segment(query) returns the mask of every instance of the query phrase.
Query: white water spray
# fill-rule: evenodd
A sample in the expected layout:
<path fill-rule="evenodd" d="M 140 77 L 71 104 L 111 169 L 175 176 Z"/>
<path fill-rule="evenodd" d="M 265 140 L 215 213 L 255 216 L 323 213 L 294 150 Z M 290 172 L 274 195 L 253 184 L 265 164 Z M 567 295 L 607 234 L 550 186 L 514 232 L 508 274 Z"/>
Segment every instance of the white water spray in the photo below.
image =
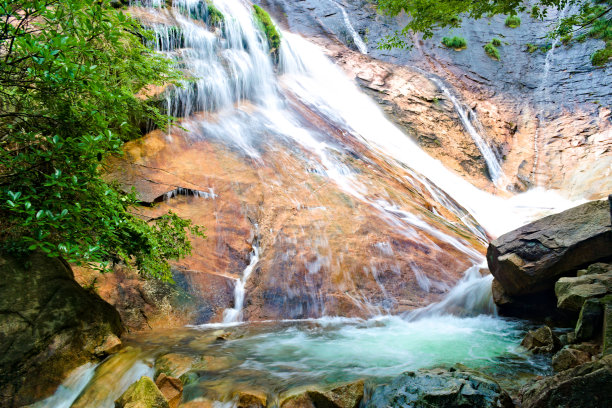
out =
<path fill-rule="evenodd" d="M 362 54 L 367 54 L 368 50 L 367 46 L 361 37 L 356 31 L 353 26 L 347 13 L 345 8 L 335 0 L 328 0 L 332 3 L 341 11 L 343 17 L 344 23 L 352 38 L 355 45 Z"/>

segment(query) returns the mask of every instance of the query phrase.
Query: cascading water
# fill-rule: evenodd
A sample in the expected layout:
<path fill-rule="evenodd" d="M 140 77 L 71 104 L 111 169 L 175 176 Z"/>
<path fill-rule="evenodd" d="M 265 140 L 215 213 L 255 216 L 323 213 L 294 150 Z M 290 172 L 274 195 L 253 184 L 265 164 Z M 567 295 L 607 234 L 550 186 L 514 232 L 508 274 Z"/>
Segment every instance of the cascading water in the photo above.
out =
<path fill-rule="evenodd" d="M 352 24 L 344 6 L 339 3 L 335 0 L 328 0 L 333 4 L 341 11 L 346 28 L 349 32 L 354 43 L 358 50 L 363 54 L 367 54 L 368 50 L 367 46 L 361 37 L 356 31 Z"/>
<path fill-rule="evenodd" d="M 223 323 L 236 323 L 242 321 L 242 309 L 244 304 L 246 285 L 250 276 L 255 268 L 259 260 L 259 249 L 255 243 L 250 257 L 250 261 L 245 269 L 241 278 L 236 280 L 234 292 L 234 307 L 230 309 L 225 309 L 223 316 Z"/>
<path fill-rule="evenodd" d="M 471 111 L 468 113 L 449 89 L 436 77 L 430 76 L 429 78 L 440 88 L 447 98 L 451 101 L 457 112 L 464 127 L 470 135 L 477 147 L 484 157 L 491 180 L 497 185 L 503 178 L 503 173 L 501 166 L 497 157 L 490 147 L 476 129 L 470 117 L 475 114 Z"/>
<path fill-rule="evenodd" d="M 551 47 L 546 53 L 543 72 L 539 87 L 537 91 L 542 94 L 542 103 L 545 104 L 550 102 L 549 83 L 549 75 L 552 61 L 556 49 L 561 39 L 559 36 L 553 39 Z M 534 185 L 537 186 L 537 175 L 539 163 L 539 157 L 540 153 L 539 144 L 539 134 L 541 126 L 544 120 L 544 106 L 536 115 L 537 120 L 536 129 L 534 135 L 534 161 L 531 176 L 531 180 Z M 557 20 L 559 23 L 564 18 L 574 5 L 569 1 L 559 13 Z"/>

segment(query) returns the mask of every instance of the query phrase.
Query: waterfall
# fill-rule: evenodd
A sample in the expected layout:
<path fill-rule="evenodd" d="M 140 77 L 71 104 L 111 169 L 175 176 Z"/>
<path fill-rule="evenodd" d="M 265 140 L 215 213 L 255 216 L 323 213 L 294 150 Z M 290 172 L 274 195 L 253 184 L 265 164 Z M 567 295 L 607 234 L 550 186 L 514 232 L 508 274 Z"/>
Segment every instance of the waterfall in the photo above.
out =
<path fill-rule="evenodd" d="M 435 77 L 431 76 L 429 78 L 437 85 L 451 102 L 457 112 L 464 127 L 467 131 L 483 156 L 491 179 L 497 186 L 503 177 L 503 173 L 498 158 L 476 129 L 471 117 L 475 115 L 472 111 L 466 112 L 462 105 L 448 88 L 444 85 L 442 81 Z"/>
<path fill-rule="evenodd" d="M 355 45 L 362 54 L 367 54 L 368 50 L 367 46 L 360 36 L 355 30 L 343 5 L 339 4 L 336 0 L 328 0 L 332 3 L 341 11 L 343 17 L 344 23 L 351 36 L 353 40 Z"/>
<path fill-rule="evenodd" d="M 552 60 L 556 49 L 561 39 L 557 36 L 553 41 L 550 50 L 547 51 L 545 58 L 544 67 L 540 84 L 537 91 L 542 93 L 543 99 L 542 103 L 544 104 L 550 101 L 550 97 L 548 88 L 549 76 Z M 539 157 L 540 153 L 539 148 L 539 134 L 541 125 L 544 120 L 544 107 L 542 107 L 536 116 L 538 121 L 534 135 L 534 161 L 531 176 L 532 181 L 537 187 L 537 174 L 539 162 Z M 560 12 L 557 18 L 557 22 L 561 21 L 572 7 L 571 2 L 568 2 Z"/>
<path fill-rule="evenodd" d="M 249 263 L 243 272 L 242 277 L 236 280 L 234 292 L 234 307 L 230 309 L 226 309 L 223 314 L 223 323 L 237 323 L 242 321 L 242 312 L 246 291 L 246 286 L 248 279 L 254 270 L 259 260 L 259 249 L 257 245 L 254 245 L 250 257 L 250 261 Z"/>

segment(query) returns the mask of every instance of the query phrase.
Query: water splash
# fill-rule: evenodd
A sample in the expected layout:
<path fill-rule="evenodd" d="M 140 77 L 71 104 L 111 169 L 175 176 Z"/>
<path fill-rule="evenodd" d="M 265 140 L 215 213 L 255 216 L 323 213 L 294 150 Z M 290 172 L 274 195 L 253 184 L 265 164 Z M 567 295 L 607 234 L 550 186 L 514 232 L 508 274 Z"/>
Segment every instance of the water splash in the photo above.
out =
<path fill-rule="evenodd" d="M 30 406 L 32 408 L 70 408 L 73 403 L 83 391 L 94 377 L 95 371 L 98 365 L 91 363 L 86 363 L 86 364 L 72 371 L 51 397 L 36 403 Z"/>

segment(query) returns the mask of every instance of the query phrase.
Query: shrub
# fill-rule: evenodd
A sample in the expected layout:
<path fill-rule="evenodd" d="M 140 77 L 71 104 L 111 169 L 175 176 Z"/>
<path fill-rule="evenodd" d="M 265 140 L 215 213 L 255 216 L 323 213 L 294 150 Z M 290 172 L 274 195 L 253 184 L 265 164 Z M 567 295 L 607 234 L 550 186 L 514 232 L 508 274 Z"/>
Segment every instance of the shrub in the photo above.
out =
<path fill-rule="evenodd" d="M 527 43 L 526 45 L 528 53 L 533 53 L 538 50 L 539 47 L 536 45 L 531 43 Z"/>
<path fill-rule="evenodd" d="M 510 15 L 512 16 L 508 16 L 505 21 L 505 25 L 511 28 L 516 28 L 520 26 L 521 22 L 521 18 L 515 15 Z"/>
<path fill-rule="evenodd" d="M 451 38 L 445 36 L 442 40 L 442 44 L 449 48 L 458 49 L 462 49 L 467 47 L 467 43 L 465 39 L 461 37 L 455 36 Z"/>
<path fill-rule="evenodd" d="M 501 40 L 497 38 L 493 38 L 491 41 L 492 44 L 497 47 L 502 45 L 502 44 Z"/>
<path fill-rule="evenodd" d="M 607 47 L 596 51 L 593 55 L 592 53 L 591 59 L 592 65 L 597 66 L 602 66 L 606 64 L 612 56 L 612 48 L 611 46 L 607 46 Z"/>
<path fill-rule="evenodd" d="M 484 46 L 484 48 L 486 53 L 492 58 L 496 60 L 500 60 L 500 56 L 499 51 L 492 43 L 489 43 Z"/>
<path fill-rule="evenodd" d="M 263 9 L 257 5 L 253 5 L 255 19 L 264 33 L 267 39 L 270 50 L 270 52 L 274 54 L 280 48 L 281 38 L 279 33 L 272 21 L 269 14 Z"/>
<path fill-rule="evenodd" d="M 225 19 L 224 15 L 213 5 L 208 3 L 207 8 L 207 23 L 213 26 L 219 26 Z"/>

